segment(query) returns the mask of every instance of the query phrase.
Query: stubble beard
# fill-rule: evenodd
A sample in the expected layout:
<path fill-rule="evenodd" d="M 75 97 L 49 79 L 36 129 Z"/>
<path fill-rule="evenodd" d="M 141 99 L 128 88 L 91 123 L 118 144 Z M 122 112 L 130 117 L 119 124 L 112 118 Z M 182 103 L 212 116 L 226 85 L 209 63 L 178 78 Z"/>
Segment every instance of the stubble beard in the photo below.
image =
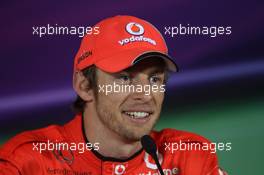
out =
<path fill-rule="evenodd" d="M 119 135 L 120 137 L 129 142 L 135 142 L 140 140 L 143 135 L 149 134 L 154 127 L 159 117 L 156 117 L 155 120 L 150 123 L 147 124 L 143 127 L 139 126 L 131 125 L 124 120 L 120 119 L 118 119 L 115 115 L 113 111 L 109 110 L 109 108 L 107 105 L 103 104 L 98 101 L 100 99 L 97 99 L 97 104 L 101 104 L 100 105 L 96 105 L 96 109 L 98 116 L 100 120 L 103 124 L 106 127 L 110 130 Z"/>

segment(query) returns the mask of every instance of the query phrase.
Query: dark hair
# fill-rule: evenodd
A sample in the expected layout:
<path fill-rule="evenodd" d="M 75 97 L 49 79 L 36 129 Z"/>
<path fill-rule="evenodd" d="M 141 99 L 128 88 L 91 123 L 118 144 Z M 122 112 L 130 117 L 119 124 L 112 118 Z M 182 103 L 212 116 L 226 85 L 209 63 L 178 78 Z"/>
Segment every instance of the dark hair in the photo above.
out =
<path fill-rule="evenodd" d="M 91 66 L 87 68 L 82 71 L 83 74 L 89 82 L 89 87 L 86 88 L 90 89 L 93 89 L 96 94 L 97 84 L 96 67 L 96 66 L 92 65 L 94 66 Z M 86 101 L 84 101 L 81 97 L 77 95 L 77 96 L 74 102 L 73 103 L 72 108 L 75 113 L 80 113 L 84 112 L 85 104 L 86 106 Z"/>

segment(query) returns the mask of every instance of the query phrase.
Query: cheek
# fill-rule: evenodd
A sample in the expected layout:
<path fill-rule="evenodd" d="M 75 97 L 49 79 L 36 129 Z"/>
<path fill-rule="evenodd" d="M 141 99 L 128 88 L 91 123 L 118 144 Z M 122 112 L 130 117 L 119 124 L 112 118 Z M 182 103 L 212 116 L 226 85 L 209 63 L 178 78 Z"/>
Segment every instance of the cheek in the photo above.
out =
<path fill-rule="evenodd" d="M 126 94 L 119 93 L 115 93 L 114 92 L 106 94 L 104 93 L 98 93 L 98 101 L 101 105 L 102 104 L 111 110 L 118 110 L 118 109 L 123 102 L 124 102 L 126 98 Z"/>
<path fill-rule="evenodd" d="M 164 93 L 160 92 L 156 92 L 158 93 L 153 93 L 153 98 L 155 102 L 158 107 L 161 107 L 164 99 Z"/>

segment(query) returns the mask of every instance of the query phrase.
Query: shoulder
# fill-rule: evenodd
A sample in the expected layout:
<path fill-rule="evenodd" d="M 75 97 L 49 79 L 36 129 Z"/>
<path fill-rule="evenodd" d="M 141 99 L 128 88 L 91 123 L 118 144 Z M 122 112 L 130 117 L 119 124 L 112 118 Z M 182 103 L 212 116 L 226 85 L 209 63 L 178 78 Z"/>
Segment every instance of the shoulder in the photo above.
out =
<path fill-rule="evenodd" d="M 35 130 L 27 131 L 21 133 L 15 136 L 6 142 L 0 149 L 0 161 L 1 159 L 0 165 L 6 167 L 4 168 L 16 167 L 16 170 L 23 174 L 38 174 L 42 171 L 44 158 L 42 156 L 46 154 L 40 154 L 39 149 L 40 149 L 39 145 L 48 142 L 50 139 L 51 141 L 55 140 L 57 141 L 65 139 L 62 135 L 63 131 L 63 127 L 55 125 L 50 125 L 50 126 L 43 128 Z"/>
<path fill-rule="evenodd" d="M 164 157 L 164 159 L 170 160 L 177 164 L 178 161 L 178 167 L 185 167 L 184 170 L 186 174 L 197 174 L 198 172 L 201 174 L 214 174 L 211 172 L 218 173 L 219 168 L 216 154 L 216 150 L 215 145 L 206 138 L 200 135 L 190 132 L 173 129 L 164 129 L 158 132 L 154 130 L 151 134 L 153 138 L 154 138 L 158 148 L 158 150 Z"/>
<path fill-rule="evenodd" d="M 63 127 L 56 125 L 51 125 L 49 126 L 44 128 L 28 131 L 23 132 L 15 136 L 9 140 L 3 145 L 1 146 L 0 151 L 0 158 L 6 160 L 12 159 L 13 160 L 17 158 L 20 159 L 24 154 L 28 156 L 30 155 L 34 155 L 34 152 L 37 152 L 33 151 L 34 145 L 35 144 L 39 143 L 46 142 L 49 140 L 58 140 L 63 139 L 62 135 L 63 131 Z"/>
<path fill-rule="evenodd" d="M 204 137 L 200 135 L 191 132 L 178 130 L 174 129 L 163 129 L 162 131 L 156 132 L 157 131 L 152 132 L 152 136 L 154 139 L 156 143 L 158 150 L 162 153 L 171 154 L 171 156 L 180 155 L 178 154 L 184 155 L 189 158 L 196 159 L 194 160 L 200 159 L 198 160 L 203 159 L 205 160 L 209 158 L 215 159 L 215 154 L 211 154 L 216 152 L 215 148 L 214 143 L 213 143 Z"/>

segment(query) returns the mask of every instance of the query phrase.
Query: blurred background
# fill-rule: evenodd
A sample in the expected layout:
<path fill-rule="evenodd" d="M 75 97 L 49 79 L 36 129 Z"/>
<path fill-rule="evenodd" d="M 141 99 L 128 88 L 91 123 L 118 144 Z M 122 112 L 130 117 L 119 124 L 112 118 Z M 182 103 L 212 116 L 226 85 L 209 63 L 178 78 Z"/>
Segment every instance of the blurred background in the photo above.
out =
<path fill-rule="evenodd" d="M 156 127 L 158 130 L 169 127 L 194 132 L 204 136 L 214 142 L 232 142 L 232 151 L 217 151 L 221 166 L 231 174 L 245 175 L 263 172 L 262 162 L 264 138 L 264 54 L 263 50 L 264 30 L 264 2 L 247 0 L 199 1 L 180 0 L 154 1 L 146 0 L 144 1 L 81 1 L 77 2 L 61 1 L 25 1 L 1 1 L 1 25 L 0 92 L 0 145 L 19 132 L 46 126 L 50 124 L 62 124 L 72 119 L 73 115 L 70 107 L 75 97 L 72 87 L 72 75 L 73 59 L 79 47 L 81 39 L 78 35 L 48 35 L 41 37 L 32 34 L 34 26 L 48 26 L 46 24 L 62 26 L 92 26 L 104 18 L 117 15 L 132 15 L 145 19 L 153 24 L 164 34 L 164 27 L 184 25 L 197 26 L 232 26 L 232 35 L 220 35 L 214 38 L 204 35 L 179 35 L 172 38 L 167 35 L 163 35 L 168 44 L 170 55 L 175 58 L 180 68 L 180 72 L 171 76 L 166 94 L 166 98 L 161 118 Z"/>

